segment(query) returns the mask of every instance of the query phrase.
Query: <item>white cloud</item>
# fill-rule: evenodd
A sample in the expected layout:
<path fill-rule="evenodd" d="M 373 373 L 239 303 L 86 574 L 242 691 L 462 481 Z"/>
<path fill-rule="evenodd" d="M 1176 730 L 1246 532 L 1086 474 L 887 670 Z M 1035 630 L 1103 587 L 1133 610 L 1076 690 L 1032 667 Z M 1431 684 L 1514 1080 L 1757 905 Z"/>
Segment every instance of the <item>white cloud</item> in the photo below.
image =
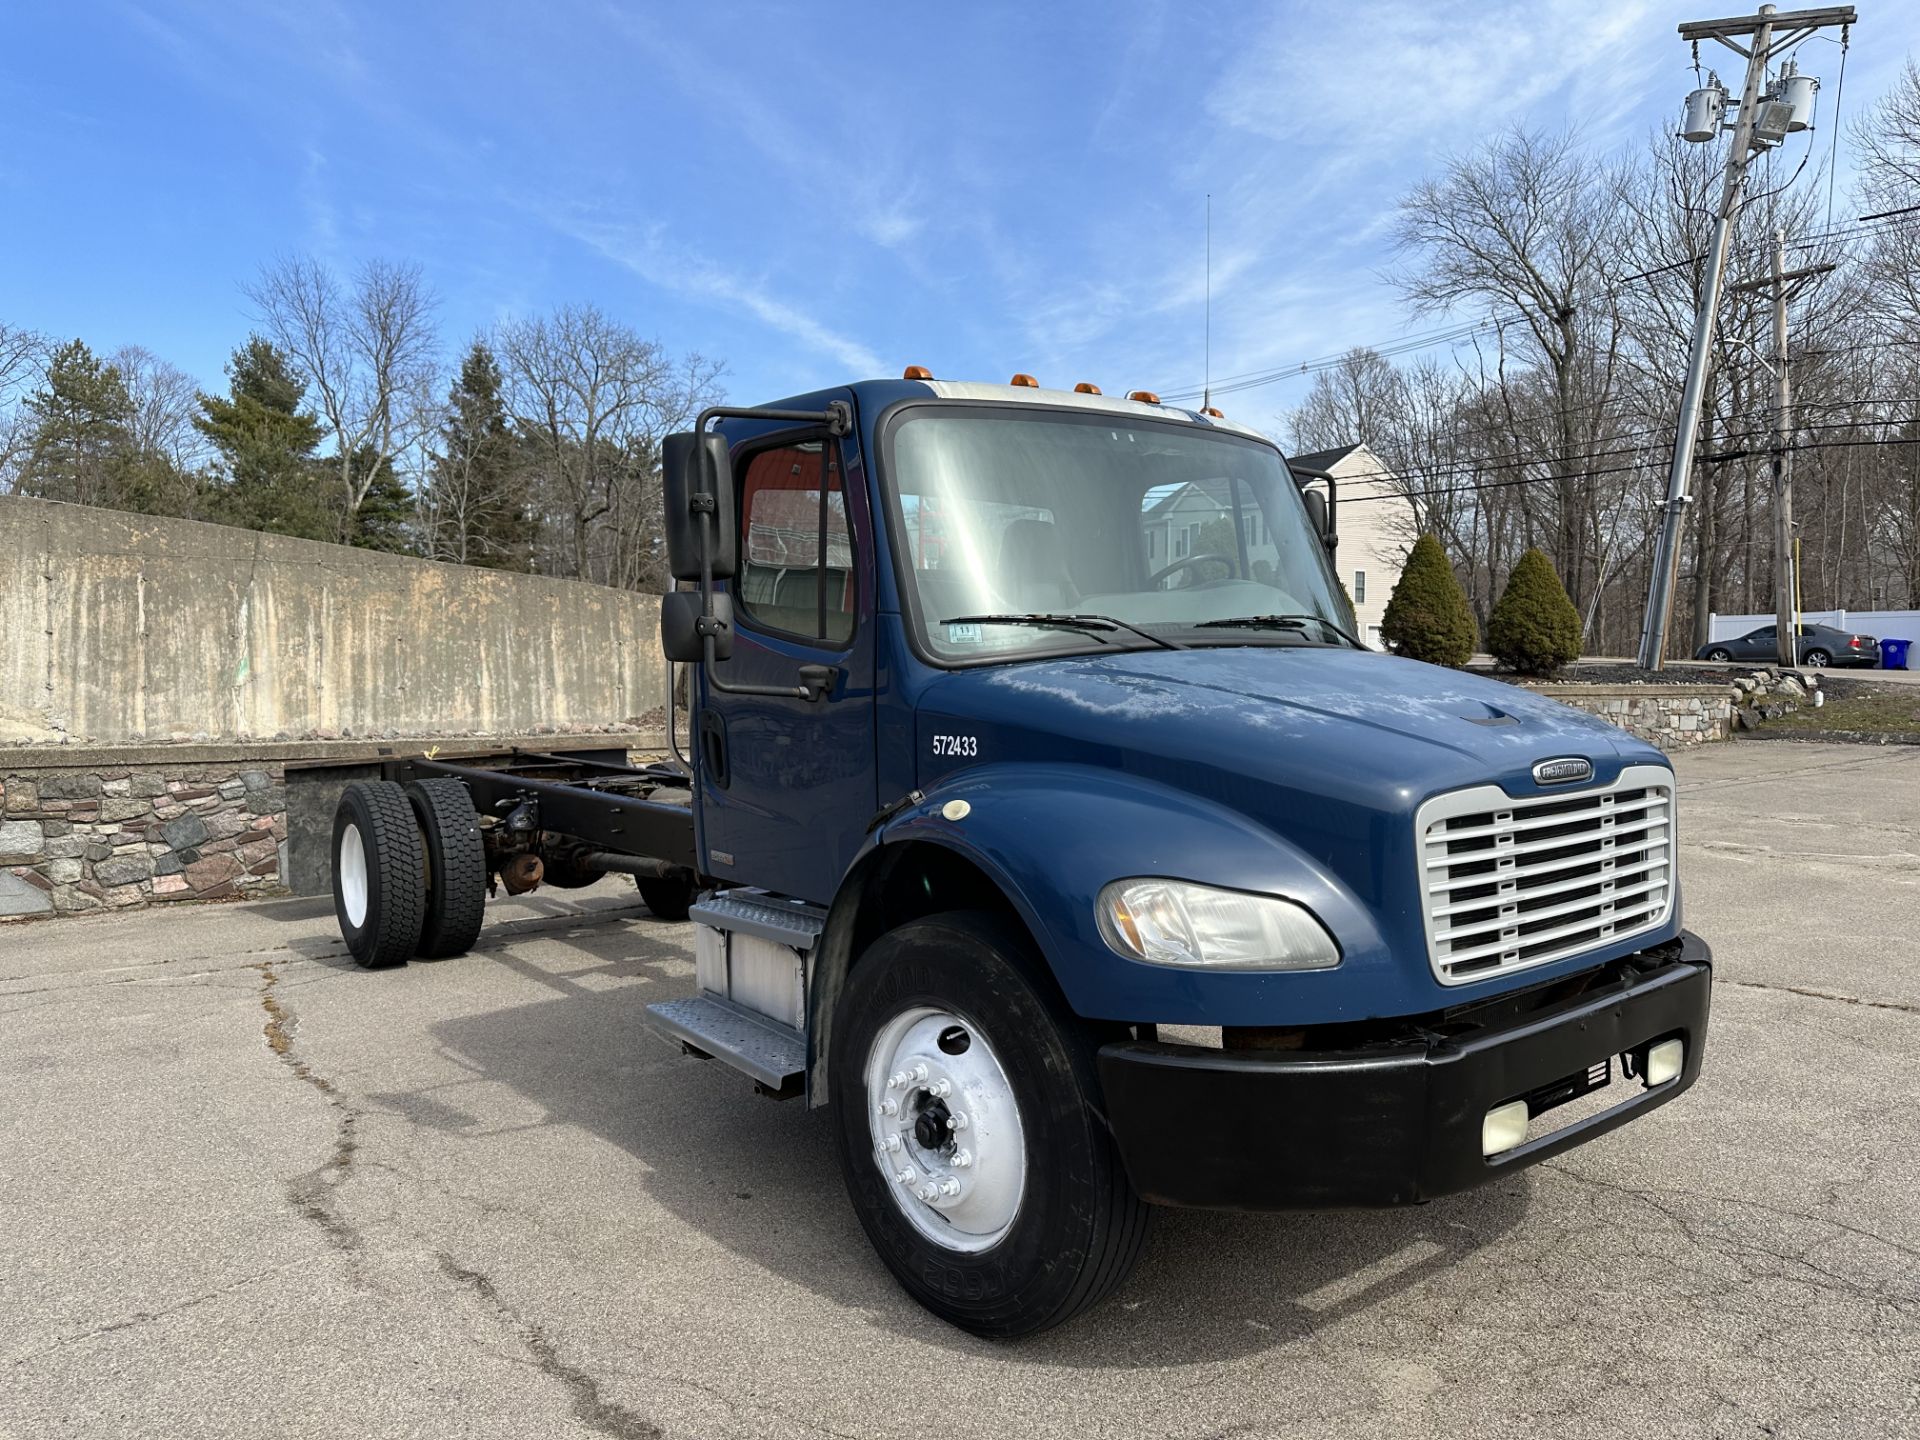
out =
<path fill-rule="evenodd" d="M 884 368 L 877 355 L 859 341 L 828 326 L 759 283 L 706 261 L 676 253 L 666 242 L 659 226 L 639 228 L 553 211 L 542 216 L 553 227 L 635 273 L 650 284 L 682 296 L 717 302 L 749 316 L 864 377 L 881 374 Z"/>

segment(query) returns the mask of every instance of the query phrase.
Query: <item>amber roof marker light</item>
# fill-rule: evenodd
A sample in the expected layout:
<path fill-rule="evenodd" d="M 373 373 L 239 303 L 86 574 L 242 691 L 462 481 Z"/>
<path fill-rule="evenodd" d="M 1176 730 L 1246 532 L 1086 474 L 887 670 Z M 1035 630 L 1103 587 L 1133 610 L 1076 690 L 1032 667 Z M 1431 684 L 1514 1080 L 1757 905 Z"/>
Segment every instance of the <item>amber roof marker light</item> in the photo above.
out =
<path fill-rule="evenodd" d="M 1035 377 L 1023 372 L 1014 374 L 1009 383 L 1013 386 L 1031 388 L 1039 388 L 1039 383 Z"/>
<path fill-rule="evenodd" d="M 1157 393 L 1145 390 L 1136 390 L 1128 393 L 1127 398 L 1132 401 L 1155 405 L 1160 405 L 1160 398 Z"/>
<path fill-rule="evenodd" d="M 1215 419 L 1222 419 L 1226 418 L 1221 410 L 1207 405 L 1200 413 Z"/>
<path fill-rule="evenodd" d="M 1078 393 L 1099 396 L 1102 392 L 1099 386 L 1090 382 L 1077 382 L 1073 389 Z"/>
<path fill-rule="evenodd" d="M 904 380 L 930 381 L 934 379 L 932 372 L 927 367 L 917 364 L 907 365 L 903 373 Z"/>

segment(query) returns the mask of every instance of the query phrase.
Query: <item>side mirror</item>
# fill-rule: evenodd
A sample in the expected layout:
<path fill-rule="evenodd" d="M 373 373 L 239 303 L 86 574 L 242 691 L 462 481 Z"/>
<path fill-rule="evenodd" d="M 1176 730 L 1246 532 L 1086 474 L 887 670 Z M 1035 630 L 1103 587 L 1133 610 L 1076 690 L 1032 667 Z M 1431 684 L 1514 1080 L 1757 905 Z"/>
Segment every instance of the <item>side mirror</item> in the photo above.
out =
<path fill-rule="evenodd" d="M 700 580 L 702 573 L 702 553 L 707 551 L 712 579 L 730 579 L 737 570 L 737 535 L 735 530 L 731 458 L 726 438 L 715 432 L 678 432 L 666 437 L 662 449 L 664 528 L 670 572 L 676 580 Z"/>
<path fill-rule="evenodd" d="M 710 630 L 714 639 L 714 659 L 723 661 L 731 657 L 734 637 L 731 598 L 725 592 L 712 595 L 712 620 L 705 621 L 701 594 L 696 591 L 675 591 L 662 596 L 660 621 L 662 652 L 669 662 L 698 664 L 705 660 L 705 635 Z"/>
<path fill-rule="evenodd" d="M 1331 553 L 1334 539 L 1331 529 L 1331 514 L 1325 494 L 1317 489 L 1303 491 L 1303 499 L 1310 525 L 1323 547 Z"/>

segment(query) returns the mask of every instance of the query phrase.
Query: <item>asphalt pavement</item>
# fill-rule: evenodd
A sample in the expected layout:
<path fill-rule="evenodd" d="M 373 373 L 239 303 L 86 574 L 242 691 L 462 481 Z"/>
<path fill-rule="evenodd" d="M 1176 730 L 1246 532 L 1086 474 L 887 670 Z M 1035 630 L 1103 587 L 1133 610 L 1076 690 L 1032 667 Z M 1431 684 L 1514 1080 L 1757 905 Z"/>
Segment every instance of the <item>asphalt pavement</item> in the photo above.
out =
<path fill-rule="evenodd" d="M 941 1325 L 904 1298 L 867 1246 L 842 1193 L 825 1114 L 758 1098 L 731 1072 L 681 1055 L 642 1026 L 642 1006 L 692 989 L 686 929 L 649 920 L 624 882 L 497 903 L 474 955 L 365 974 L 345 958 L 327 902 L 295 900 L 106 915 L 0 928 L 0 1437 L 841 1437 L 1882 1436 L 1920 1432 L 1920 749 L 1781 744 L 1712 746 L 1680 758 L 1686 919 L 1717 951 L 1715 1014 L 1704 1075 L 1692 1093 L 1634 1125 L 1484 1190 L 1401 1212 L 1255 1216 L 1163 1212 L 1140 1270 L 1106 1306 L 1030 1342 L 990 1345 Z"/>

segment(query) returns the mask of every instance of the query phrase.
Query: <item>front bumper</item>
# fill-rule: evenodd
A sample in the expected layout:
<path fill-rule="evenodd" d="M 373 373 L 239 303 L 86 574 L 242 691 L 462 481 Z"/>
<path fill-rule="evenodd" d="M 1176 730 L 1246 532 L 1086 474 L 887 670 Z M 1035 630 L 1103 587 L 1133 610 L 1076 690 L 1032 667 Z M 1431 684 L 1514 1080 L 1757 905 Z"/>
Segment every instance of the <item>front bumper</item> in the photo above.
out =
<path fill-rule="evenodd" d="M 1306 1209 L 1415 1203 L 1473 1187 L 1606 1133 L 1677 1096 L 1697 1079 L 1704 1047 L 1711 989 L 1711 955 L 1700 938 L 1685 932 L 1678 940 L 1607 967 L 1603 979 L 1568 997 L 1561 986 L 1460 1012 L 1444 1012 L 1385 1040 L 1338 1049 L 1225 1051 L 1143 1041 L 1109 1043 L 1098 1054 L 1109 1122 L 1135 1189 L 1160 1204 L 1245 1210 Z M 1496 1105 L 1541 1093 L 1605 1060 L 1677 1035 L 1686 1046 L 1680 1075 L 1649 1089 L 1615 1070 L 1607 1093 L 1627 1095 L 1616 1104 L 1488 1159 L 1482 1152 L 1482 1119 Z"/>

